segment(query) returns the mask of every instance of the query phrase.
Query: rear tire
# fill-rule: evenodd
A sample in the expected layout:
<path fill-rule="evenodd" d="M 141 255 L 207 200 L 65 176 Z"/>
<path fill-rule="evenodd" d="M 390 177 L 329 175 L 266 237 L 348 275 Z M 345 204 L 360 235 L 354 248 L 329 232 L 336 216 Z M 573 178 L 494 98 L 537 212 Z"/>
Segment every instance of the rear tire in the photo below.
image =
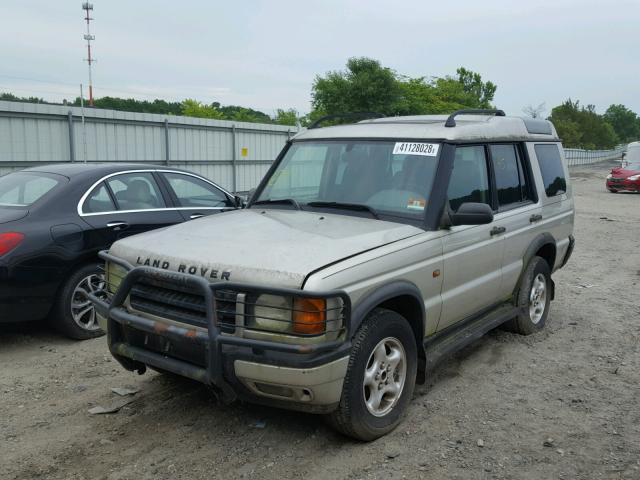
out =
<path fill-rule="evenodd" d="M 416 340 L 409 324 L 403 317 L 392 311 L 384 309 L 375 309 L 365 320 L 355 335 L 341 397 L 338 408 L 328 416 L 329 423 L 341 433 L 359 440 L 370 441 L 380 437 L 391 431 L 400 423 L 412 396 L 416 380 L 417 358 Z"/>
<path fill-rule="evenodd" d="M 613 193 L 617 193 L 619 191 L 614 189 L 609 189 L 608 188 L 609 192 Z"/>
<path fill-rule="evenodd" d="M 67 279 L 59 293 L 59 298 L 53 310 L 53 317 L 54 327 L 67 336 L 73 339 L 82 340 L 102 336 L 105 332 L 98 326 L 95 309 L 89 300 L 88 293 L 96 293 L 106 288 L 103 272 L 99 263 L 95 262 L 79 267 Z"/>
<path fill-rule="evenodd" d="M 517 296 L 517 305 L 519 309 L 518 316 L 514 319 L 505 324 L 508 330 L 524 335 L 529 335 L 539 331 L 544 328 L 550 307 L 552 287 L 551 286 L 551 271 L 548 263 L 542 257 L 534 256 L 527 266 L 522 278 Z"/>

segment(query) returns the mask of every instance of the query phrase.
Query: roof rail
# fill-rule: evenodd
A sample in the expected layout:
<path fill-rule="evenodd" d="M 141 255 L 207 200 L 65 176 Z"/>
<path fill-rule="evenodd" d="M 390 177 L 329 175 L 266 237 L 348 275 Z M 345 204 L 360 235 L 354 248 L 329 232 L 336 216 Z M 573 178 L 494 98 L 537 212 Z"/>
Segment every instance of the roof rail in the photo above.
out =
<path fill-rule="evenodd" d="M 323 116 L 312 123 L 307 129 L 312 129 L 319 128 L 319 125 L 324 122 L 329 120 L 341 118 L 355 118 L 361 120 L 376 118 L 382 118 L 386 116 L 380 113 L 372 112 L 351 112 L 349 113 L 335 114 Z"/>
<path fill-rule="evenodd" d="M 451 114 L 447 119 L 445 123 L 445 127 L 456 127 L 455 117 L 458 115 L 467 114 L 480 114 L 500 116 L 506 116 L 504 111 L 497 109 L 461 109 L 463 110 L 458 110 Z"/>

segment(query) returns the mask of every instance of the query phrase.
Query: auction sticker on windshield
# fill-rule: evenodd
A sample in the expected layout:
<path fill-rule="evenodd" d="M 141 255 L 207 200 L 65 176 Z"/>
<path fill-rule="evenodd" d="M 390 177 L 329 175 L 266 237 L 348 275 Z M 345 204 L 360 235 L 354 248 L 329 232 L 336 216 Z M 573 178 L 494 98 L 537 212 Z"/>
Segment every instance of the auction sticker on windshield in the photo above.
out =
<path fill-rule="evenodd" d="M 439 144 L 426 143 L 406 142 L 396 142 L 393 151 L 393 155 L 402 154 L 416 155 L 429 156 L 437 156 Z"/>

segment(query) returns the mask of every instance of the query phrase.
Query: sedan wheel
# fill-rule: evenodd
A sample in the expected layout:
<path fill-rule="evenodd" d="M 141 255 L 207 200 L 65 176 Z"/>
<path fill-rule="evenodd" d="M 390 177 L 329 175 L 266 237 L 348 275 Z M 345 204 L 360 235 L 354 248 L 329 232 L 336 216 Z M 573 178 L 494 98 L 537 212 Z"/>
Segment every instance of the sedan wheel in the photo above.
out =
<path fill-rule="evenodd" d="M 95 331 L 100 329 L 97 322 L 95 309 L 89 298 L 89 293 L 104 298 L 105 284 L 104 273 L 88 275 L 79 282 L 73 291 L 70 306 L 72 318 L 79 327 L 89 331 Z"/>
<path fill-rule="evenodd" d="M 103 335 L 103 331 L 98 324 L 95 309 L 89 298 L 90 293 L 101 299 L 106 297 L 106 284 L 101 264 L 91 263 L 78 268 L 69 276 L 59 292 L 59 297 L 53 312 L 54 326 L 63 333 L 74 339 L 88 339 Z"/>

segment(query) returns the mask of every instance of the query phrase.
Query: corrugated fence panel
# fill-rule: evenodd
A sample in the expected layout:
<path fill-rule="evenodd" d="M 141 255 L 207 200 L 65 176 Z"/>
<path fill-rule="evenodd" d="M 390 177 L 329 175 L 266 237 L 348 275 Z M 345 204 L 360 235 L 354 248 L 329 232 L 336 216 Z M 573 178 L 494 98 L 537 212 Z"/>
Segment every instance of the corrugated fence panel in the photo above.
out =
<path fill-rule="evenodd" d="M 0 101 L 0 174 L 32 166 L 34 162 L 105 161 L 140 162 L 175 166 L 197 172 L 229 189 L 245 191 L 255 187 L 271 162 L 275 159 L 289 137 L 297 132 L 296 127 L 138 113 L 75 107 Z"/>

